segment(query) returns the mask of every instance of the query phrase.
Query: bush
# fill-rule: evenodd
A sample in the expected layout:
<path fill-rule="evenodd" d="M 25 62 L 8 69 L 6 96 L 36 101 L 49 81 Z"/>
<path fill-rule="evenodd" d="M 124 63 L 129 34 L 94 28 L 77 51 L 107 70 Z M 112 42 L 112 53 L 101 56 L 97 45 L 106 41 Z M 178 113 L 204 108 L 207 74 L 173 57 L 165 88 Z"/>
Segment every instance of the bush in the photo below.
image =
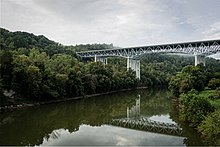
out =
<path fill-rule="evenodd" d="M 206 77 L 204 69 L 201 67 L 187 66 L 185 67 L 184 67 L 180 73 L 176 74 L 176 76 L 172 78 L 171 79 L 169 83 L 169 88 L 175 96 L 179 96 L 179 94 L 188 92 L 189 91 L 192 89 L 195 89 L 199 91 L 203 90 L 205 87 L 206 81 Z"/>
<path fill-rule="evenodd" d="M 208 87 L 214 90 L 215 89 L 219 87 L 220 85 L 220 79 L 213 78 L 209 81 L 208 86 Z"/>
<path fill-rule="evenodd" d="M 194 90 L 192 90 L 186 94 L 184 94 L 180 95 L 180 119 L 183 121 L 189 122 L 191 126 L 195 127 L 199 125 L 204 119 L 207 114 L 214 111 L 214 108 L 209 101 L 205 98 L 198 96 L 198 92 Z"/>
<path fill-rule="evenodd" d="M 220 109 L 218 110 L 217 110 L 210 115 L 206 117 L 205 118 L 205 119 L 198 128 L 198 129 L 202 134 L 202 135 L 205 139 L 205 141 L 213 145 L 220 145 Z"/>

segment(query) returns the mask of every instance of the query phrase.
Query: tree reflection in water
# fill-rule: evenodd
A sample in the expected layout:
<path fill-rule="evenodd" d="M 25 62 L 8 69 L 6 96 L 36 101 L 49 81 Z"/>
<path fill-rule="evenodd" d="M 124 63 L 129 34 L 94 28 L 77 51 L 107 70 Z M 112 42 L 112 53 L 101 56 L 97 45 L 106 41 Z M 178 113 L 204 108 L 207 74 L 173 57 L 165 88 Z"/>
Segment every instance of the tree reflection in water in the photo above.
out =
<path fill-rule="evenodd" d="M 10 113 L 0 114 L 0 145 L 39 145 L 43 143 L 43 139 L 50 138 L 50 134 L 55 130 L 62 128 L 72 133 L 69 134 L 80 134 L 85 129 L 89 129 L 91 133 L 90 136 L 96 136 L 96 130 L 108 131 L 101 134 L 100 132 L 99 139 L 106 135 L 109 131 L 113 131 L 111 135 L 116 136 L 119 134 L 127 136 L 130 140 L 134 140 L 130 136 L 138 140 L 135 136 L 136 133 L 140 134 L 141 131 L 131 130 L 123 128 L 104 126 L 102 125 L 116 118 L 127 118 L 127 107 L 131 108 L 135 104 L 135 100 L 140 93 L 141 99 L 140 107 L 141 109 L 141 115 L 150 118 L 155 118 L 165 121 L 170 120 L 170 113 L 176 122 L 175 114 L 171 113 L 172 109 L 172 103 L 170 99 L 169 100 L 170 94 L 167 90 L 139 90 L 135 91 L 129 91 L 85 99 L 41 106 L 21 110 Z M 198 137 L 196 139 L 197 134 L 186 126 L 183 131 L 187 133 L 187 138 L 193 138 L 188 143 L 188 145 L 202 145 Z M 143 132 L 142 133 L 139 138 L 145 137 L 144 139 L 148 140 L 147 137 L 152 138 L 148 135 L 153 133 Z M 127 135 L 120 132 L 121 131 L 127 132 L 128 134 L 132 132 L 134 134 Z M 55 134 L 54 137 L 62 138 L 62 135 Z M 164 138 L 160 137 L 161 140 L 166 142 Z M 82 124 L 86 124 L 89 126 L 82 126 Z M 99 126 L 98 128 L 91 126 Z M 164 145 L 162 141 L 160 145 Z M 81 131 L 77 130 L 81 129 Z M 109 138 L 111 140 L 110 135 Z"/>

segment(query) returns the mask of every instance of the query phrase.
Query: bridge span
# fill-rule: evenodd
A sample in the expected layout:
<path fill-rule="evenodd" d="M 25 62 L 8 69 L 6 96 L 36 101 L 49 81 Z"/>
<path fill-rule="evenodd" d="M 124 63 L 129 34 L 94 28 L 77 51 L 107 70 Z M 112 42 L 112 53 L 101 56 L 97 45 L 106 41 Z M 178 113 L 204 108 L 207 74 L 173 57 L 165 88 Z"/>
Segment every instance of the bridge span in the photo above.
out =
<path fill-rule="evenodd" d="M 110 125 L 115 126 L 127 128 L 131 129 L 135 129 L 145 131 L 157 133 L 162 134 L 173 135 L 178 136 L 182 136 L 183 134 L 183 129 L 179 126 L 176 124 L 172 123 L 168 123 L 151 120 L 147 118 L 143 117 L 138 117 L 140 118 L 128 118 L 114 119 L 110 122 L 109 123 Z"/>
<path fill-rule="evenodd" d="M 127 69 L 131 68 L 133 70 L 136 72 L 136 77 L 140 79 L 140 61 L 139 57 L 144 54 L 149 53 L 178 53 L 189 54 L 195 56 L 195 66 L 201 63 L 205 64 L 204 58 L 207 56 L 220 52 L 220 39 L 218 40 L 208 40 L 191 42 L 175 43 L 168 44 L 154 45 L 135 47 L 122 48 L 99 50 L 93 50 L 87 51 L 77 52 L 77 55 L 83 58 L 87 58 L 94 57 L 95 62 L 99 61 L 105 64 L 107 64 L 107 58 L 110 57 L 117 56 L 127 58 Z"/>
<path fill-rule="evenodd" d="M 183 135 L 183 130 L 179 125 L 175 123 L 171 123 L 160 121 L 151 120 L 151 119 L 145 116 L 141 115 L 140 102 L 140 95 L 138 95 L 138 97 L 135 101 L 135 105 L 133 105 L 129 108 L 128 106 L 127 109 L 127 117 L 112 119 L 110 122 L 106 123 L 111 125 L 114 126 L 126 128 L 139 130 L 157 133 L 170 135 L 181 136 Z"/>

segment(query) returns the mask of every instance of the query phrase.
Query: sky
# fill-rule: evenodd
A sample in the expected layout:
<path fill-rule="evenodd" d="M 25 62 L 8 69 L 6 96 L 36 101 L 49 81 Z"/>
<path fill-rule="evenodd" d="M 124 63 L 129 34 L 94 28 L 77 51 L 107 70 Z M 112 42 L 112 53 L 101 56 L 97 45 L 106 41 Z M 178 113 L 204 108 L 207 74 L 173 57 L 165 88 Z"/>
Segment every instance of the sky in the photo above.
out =
<path fill-rule="evenodd" d="M 23 31 L 33 33 L 37 35 L 43 35 L 50 39 L 65 45 L 71 45 L 93 43 L 112 43 L 116 46 L 121 47 L 139 46 L 156 44 L 180 42 L 216 39 L 220 39 L 220 0 L 0 0 L 0 26 L 11 31 Z"/>

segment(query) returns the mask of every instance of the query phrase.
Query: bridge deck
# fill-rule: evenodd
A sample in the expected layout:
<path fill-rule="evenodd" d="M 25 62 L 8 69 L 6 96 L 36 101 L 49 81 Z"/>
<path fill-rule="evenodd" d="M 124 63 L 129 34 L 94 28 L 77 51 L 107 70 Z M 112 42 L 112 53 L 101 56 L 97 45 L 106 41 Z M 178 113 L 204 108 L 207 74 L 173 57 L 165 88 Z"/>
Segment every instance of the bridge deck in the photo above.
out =
<path fill-rule="evenodd" d="M 174 43 L 157 45 L 153 45 L 136 47 L 121 48 L 111 49 L 99 50 L 95 50 L 87 51 L 77 52 L 78 55 L 82 57 L 87 57 L 104 56 L 108 57 L 109 56 L 116 56 L 129 57 L 138 56 L 145 53 L 159 52 L 176 53 L 196 54 L 208 55 L 218 53 L 216 52 L 220 52 L 220 39 L 218 40 L 212 40 L 198 41 L 192 42 Z"/>

